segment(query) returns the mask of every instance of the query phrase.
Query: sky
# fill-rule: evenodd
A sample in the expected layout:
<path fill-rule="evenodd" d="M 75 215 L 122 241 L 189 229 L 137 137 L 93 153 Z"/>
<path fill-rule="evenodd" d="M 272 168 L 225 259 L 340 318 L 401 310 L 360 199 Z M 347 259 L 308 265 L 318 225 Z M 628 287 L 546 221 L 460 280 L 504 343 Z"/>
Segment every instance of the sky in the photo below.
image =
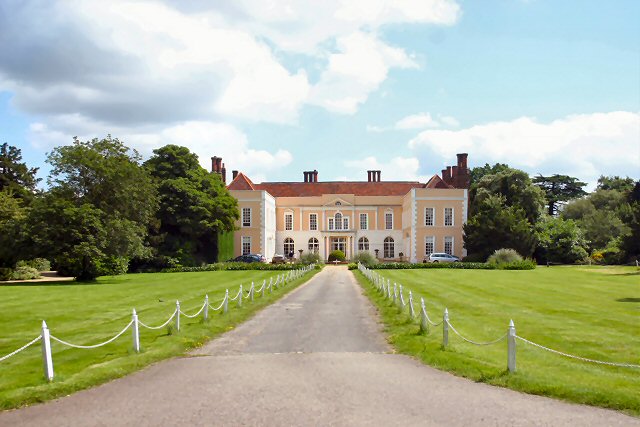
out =
<path fill-rule="evenodd" d="M 470 167 L 501 162 L 533 174 L 569 174 L 593 185 L 601 174 L 640 177 L 640 9 L 639 1 L 561 0 L 325 0 L 321 2 L 296 0 L 238 0 L 234 1 L 174 0 L 105 1 L 97 0 L 3 0 L 0 4 L 0 141 L 19 147 L 29 167 L 40 167 L 39 177 L 46 178 L 49 168 L 45 156 L 54 147 L 110 134 L 147 157 L 166 143 L 186 146 L 199 156 L 201 164 L 210 170 L 212 156 L 221 156 L 228 171 L 239 170 L 255 181 L 302 181 L 304 170 L 319 170 L 319 180 L 366 180 L 368 169 L 382 169 L 382 180 L 426 180 L 447 165 L 455 164 L 456 153 L 468 152 Z"/>

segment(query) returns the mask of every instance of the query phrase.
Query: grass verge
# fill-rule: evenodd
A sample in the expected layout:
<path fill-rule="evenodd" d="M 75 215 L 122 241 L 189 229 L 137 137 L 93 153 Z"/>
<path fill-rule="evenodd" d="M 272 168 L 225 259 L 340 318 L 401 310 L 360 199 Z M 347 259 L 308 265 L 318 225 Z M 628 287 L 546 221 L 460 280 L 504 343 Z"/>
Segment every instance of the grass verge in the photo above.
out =
<path fill-rule="evenodd" d="M 528 271 L 428 270 L 377 271 L 384 277 L 404 286 L 406 299 L 410 289 L 413 293 L 417 312 L 421 297 L 425 298 L 427 310 L 434 321 L 441 320 L 444 307 L 448 308 L 451 322 L 462 335 L 473 340 L 489 341 L 505 334 L 510 319 L 514 320 L 518 335 L 545 346 L 572 354 L 599 360 L 640 364 L 640 330 L 638 320 L 640 306 L 639 283 L 640 274 L 636 268 L 615 267 L 553 267 Z M 506 368 L 507 356 L 507 341 L 491 346 L 478 347 L 464 342 L 450 330 L 448 348 L 442 349 L 442 327 L 431 328 L 429 334 L 420 334 L 417 319 L 410 320 L 407 307 L 402 314 L 392 302 L 384 298 L 357 269 L 354 274 L 371 300 L 378 308 L 391 343 L 399 352 L 413 356 L 432 366 L 473 380 L 533 394 L 547 396 L 578 403 L 619 410 L 634 416 L 640 416 L 640 370 L 596 365 L 569 359 L 517 342 L 517 373 L 509 374 Z"/>
<path fill-rule="evenodd" d="M 167 320 L 175 308 L 176 300 L 180 300 L 182 311 L 188 314 L 196 313 L 203 304 L 204 295 L 208 293 L 211 306 L 218 307 L 228 287 L 231 298 L 235 295 L 241 283 L 247 291 L 252 281 L 260 288 L 262 282 L 283 273 L 276 271 L 220 271 L 192 273 L 156 273 L 103 277 L 92 283 L 58 282 L 42 284 L 17 284 L 0 286 L 0 311 L 3 315 L 0 324 L 0 355 L 3 356 L 23 345 L 40 334 L 41 320 L 45 319 L 52 334 L 68 342 L 85 345 L 106 341 L 122 329 L 131 319 L 132 308 L 136 309 L 140 320 L 148 325 L 158 325 Z M 267 290 L 263 299 L 258 293 L 252 303 L 247 298 L 239 308 L 236 302 L 230 302 L 228 313 L 210 311 L 210 320 L 204 323 L 201 316 L 191 319 L 182 316 L 180 332 L 175 331 L 173 323 L 159 330 L 140 329 L 141 353 L 134 353 L 130 330 L 108 345 L 94 349 L 73 349 L 52 340 L 52 348 L 55 377 L 50 384 L 43 379 L 41 345 L 37 343 L 24 351 L 0 363 L 0 409 L 14 408 L 59 397 L 118 378 L 158 361 L 182 354 L 229 330 L 311 278 L 318 270 L 313 271 L 270 294 Z"/>

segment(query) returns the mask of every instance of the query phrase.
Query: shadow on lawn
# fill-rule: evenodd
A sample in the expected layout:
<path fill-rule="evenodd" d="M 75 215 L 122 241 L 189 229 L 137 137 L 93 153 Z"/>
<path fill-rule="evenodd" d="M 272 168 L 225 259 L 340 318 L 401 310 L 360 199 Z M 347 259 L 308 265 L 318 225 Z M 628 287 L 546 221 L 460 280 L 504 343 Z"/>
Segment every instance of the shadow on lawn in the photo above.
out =
<path fill-rule="evenodd" d="M 640 298 L 636 298 L 629 297 L 625 298 L 621 298 L 616 300 L 618 302 L 633 302 L 640 303 Z"/>

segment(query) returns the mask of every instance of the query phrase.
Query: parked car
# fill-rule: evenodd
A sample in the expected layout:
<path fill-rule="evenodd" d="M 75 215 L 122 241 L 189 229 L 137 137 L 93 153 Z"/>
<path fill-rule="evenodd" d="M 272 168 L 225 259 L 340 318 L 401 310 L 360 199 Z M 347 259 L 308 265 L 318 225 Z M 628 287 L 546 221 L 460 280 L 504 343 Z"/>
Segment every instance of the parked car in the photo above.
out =
<path fill-rule="evenodd" d="M 285 259 L 284 255 L 276 254 L 272 257 L 272 264 L 282 264 L 286 263 L 286 259 Z"/>
<path fill-rule="evenodd" d="M 260 254 L 248 254 L 244 255 L 241 255 L 229 261 L 232 262 L 242 262 L 247 263 L 262 262 L 266 262 L 266 258 Z"/>
<path fill-rule="evenodd" d="M 429 257 L 424 259 L 423 261 L 424 263 L 429 262 L 433 263 L 444 262 L 459 262 L 460 260 L 461 259 L 456 256 L 445 253 L 433 253 L 429 255 Z"/>

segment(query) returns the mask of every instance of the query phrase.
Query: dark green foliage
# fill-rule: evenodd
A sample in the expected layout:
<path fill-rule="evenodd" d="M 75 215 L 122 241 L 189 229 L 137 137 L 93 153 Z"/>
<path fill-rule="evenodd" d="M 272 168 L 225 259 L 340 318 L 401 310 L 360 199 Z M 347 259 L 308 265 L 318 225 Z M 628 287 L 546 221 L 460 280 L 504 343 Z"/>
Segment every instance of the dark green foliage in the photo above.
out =
<path fill-rule="evenodd" d="M 370 266 L 371 269 L 417 269 L 471 269 L 490 270 L 497 269 L 495 265 L 485 263 L 465 262 L 455 262 L 453 263 L 380 263 Z"/>
<path fill-rule="evenodd" d="M 615 190 L 624 193 L 630 192 L 634 189 L 635 183 L 633 179 L 629 177 L 622 178 L 618 176 L 601 176 L 598 180 L 597 188 L 604 190 Z"/>
<path fill-rule="evenodd" d="M 329 262 L 336 261 L 345 261 L 346 257 L 346 255 L 340 250 L 334 250 L 329 254 L 328 259 Z"/>
<path fill-rule="evenodd" d="M 233 231 L 239 215 L 237 200 L 231 196 L 217 174 L 209 173 L 197 163 L 197 157 L 186 148 L 173 145 L 168 145 L 154 151 L 154 155 L 144 164 L 158 184 L 159 203 L 158 219 L 159 225 L 156 234 L 155 245 L 159 254 L 180 259 L 182 265 L 196 265 L 223 259 L 219 255 L 217 234 Z"/>
<path fill-rule="evenodd" d="M 24 233 L 25 221 L 28 210 L 24 207 L 22 199 L 14 198 L 10 192 L 4 190 L 0 192 L 0 266 L 10 268 L 18 261 L 21 256 L 20 242 Z M 30 254 L 25 255 L 30 257 Z"/>
<path fill-rule="evenodd" d="M 547 217 L 541 219 L 537 225 L 537 233 L 539 242 L 535 254 L 538 261 L 542 263 L 548 262 L 570 264 L 584 260 L 588 255 L 587 249 L 588 243 L 583 233 L 574 220 L 566 220 L 560 217 Z"/>
<path fill-rule="evenodd" d="M 6 268 L 2 267 L 1 269 L 0 267 L 0 281 L 5 281 L 12 280 L 13 269 L 11 268 Z"/>
<path fill-rule="evenodd" d="M 222 263 L 216 263 L 199 266 L 183 266 L 172 268 L 168 268 L 161 271 L 165 273 L 186 272 L 221 271 L 248 271 L 252 270 L 261 271 L 284 271 L 293 270 L 301 268 L 304 264 L 296 263 L 297 264 L 289 263 L 278 264 L 256 263 L 226 262 Z"/>
<path fill-rule="evenodd" d="M 234 232 L 219 232 L 217 236 L 217 247 L 218 251 L 217 256 L 217 261 L 220 262 L 230 259 L 234 258 Z"/>
<path fill-rule="evenodd" d="M 36 191 L 36 187 L 40 179 L 36 178 L 37 168 L 29 168 L 22 161 L 22 156 L 20 148 L 8 145 L 5 141 L 0 147 L 0 191 L 10 193 L 13 197 L 24 199 L 30 201 Z"/>
<path fill-rule="evenodd" d="M 469 253 L 482 259 L 488 258 L 495 250 L 505 247 L 514 248 L 517 252 L 526 256 L 532 255 L 537 243 L 537 239 L 532 226 L 527 219 L 524 210 L 516 206 L 507 206 L 503 195 L 487 195 L 478 207 L 476 212 L 464 226 L 465 240 L 465 247 Z"/>
<path fill-rule="evenodd" d="M 533 179 L 533 182 L 541 188 L 545 193 L 548 208 L 547 213 L 552 216 L 557 213 L 559 204 L 574 199 L 581 197 L 587 194 L 583 189 L 587 184 L 580 181 L 576 178 L 565 175 L 554 174 L 550 176 L 546 176 L 539 175 Z"/>
<path fill-rule="evenodd" d="M 374 264 L 378 264 L 378 260 L 369 252 L 359 252 L 359 253 L 355 255 L 352 259 L 353 264 L 354 263 L 360 263 L 368 267 Z"/>
<path fill-rule="evenodd" d="M 534 260 L 530 259 L 523 259 L 521 260 L 515 261 L 499 264 L 497 265 L 497 269 L 502 270 L 531 270 L 536 268 L 537 264 Z"/>

